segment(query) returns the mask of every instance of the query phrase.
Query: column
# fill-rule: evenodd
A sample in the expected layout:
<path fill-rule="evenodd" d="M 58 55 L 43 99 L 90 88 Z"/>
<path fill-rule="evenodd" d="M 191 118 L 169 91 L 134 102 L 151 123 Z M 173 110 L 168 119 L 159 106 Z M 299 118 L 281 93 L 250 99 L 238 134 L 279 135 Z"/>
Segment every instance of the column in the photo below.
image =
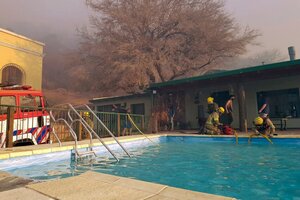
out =
<path fill-rule="evenodd" d="M 237 96 L 239 107 L 239 127 L 241 131 L 247 131 L 247 118 L 246 101 L 246 97 L 245 90 L 243 84 L 239 83 L 238 84 L 238 98 Z"/>

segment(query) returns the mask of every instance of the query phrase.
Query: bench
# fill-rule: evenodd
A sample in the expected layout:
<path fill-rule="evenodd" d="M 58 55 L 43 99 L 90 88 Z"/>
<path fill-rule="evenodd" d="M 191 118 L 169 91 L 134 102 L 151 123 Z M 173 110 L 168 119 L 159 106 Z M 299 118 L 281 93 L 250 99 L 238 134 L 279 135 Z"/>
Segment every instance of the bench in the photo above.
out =
<path fill-rule="evenodd" d="M 279 118 L 271 119 L 273 123 L 276 128 L 280 127 L 280 130 L 287 130 L 287 125 L 288 117 L 283 117 L 285 118 Z"/>

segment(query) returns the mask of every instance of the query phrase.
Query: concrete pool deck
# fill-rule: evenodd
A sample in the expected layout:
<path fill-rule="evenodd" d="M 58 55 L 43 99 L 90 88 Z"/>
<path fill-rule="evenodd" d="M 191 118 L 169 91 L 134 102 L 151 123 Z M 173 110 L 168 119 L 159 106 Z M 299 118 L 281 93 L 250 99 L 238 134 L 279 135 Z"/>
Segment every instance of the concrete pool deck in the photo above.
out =
<path fill-rule="evenodd" d="M 132 200 L 139 199 L 159 200 L 200 199 L 235 199 L 233 198 L 225 197 L 203 193 L 181 189 L 153 183 L 115 176 L 92 172 L 87 172 L 81 175 L 57 180 L 42 182 L 36 182 L 11 175 L 5 172 L 0 172 L 0 197 L 4 199 L 63 199 L 116 199 L 114 200 L 125 199 Z M 70 150 L 74 148 L 74 142 L 64 142 L 60 148 L 58 144 L 50 144 L 31 146 L 9 148 L 0 150 L 0 159 L 4 159 L 41 154 L 46 154 L 46 153 Z M 186 136 L 209 137 L 235 137 L 233 136 L 212 136 L 193 134 L 194 132 L 184 131 L 186 132 L 166 132 L 159 134 L 155 134 L 147 135 L 150 139 L 162 136 Z M 300 138 L 299 132 L 288 132 L 280 133 L 274 138 Z M 144 139 L 146 137 L 139 135 L 127 136 L 118 138 L 120 142 L 126 142 Z M 84 148 L 89 146 L 89 140 L 78 141 L 78 148 Z M 112 138 L 104 138 L 105 144 L 112 144 L 116 142 Z M 240 133 L 239 138 L 247 138 L 250 134 Z M 96 146 L 100 145 L 99 140 L 93 140 L 93 145 Z"/>
<path fill-rule="evenodd" d="M 190 200 L 204 200 L 208 199 L 215 200 L 233 200 L 234 198 L 220 196 L 171 187 L 164 185 L 131 179 L 89 171 L 78 176 L 62 179 L 30 184 L 21 188 L 0 192 L 1 198 L 8 200 L 18 199 L 27 200 L 37 199 L 44 200 L 52 200 L 56 199 L 63 200 L 80 200 L 84 199 L 93 200 L 99 199 L 112 200 L 183 200 L 181 199 Z"/>

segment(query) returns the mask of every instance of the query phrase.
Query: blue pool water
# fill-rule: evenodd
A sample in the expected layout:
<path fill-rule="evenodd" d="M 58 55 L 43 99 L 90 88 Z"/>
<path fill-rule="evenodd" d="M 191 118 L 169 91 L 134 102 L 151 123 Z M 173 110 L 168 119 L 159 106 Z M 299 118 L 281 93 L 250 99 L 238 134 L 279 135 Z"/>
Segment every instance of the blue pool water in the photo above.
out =
<path fill-rule="evenodd" d="M 299 160 L 300 152 L 300 139 L 273 139 L 274 145 L 269 144 L 265 139 L 254 139 L 252 143 L 248 144 L 246 139 L 240 139 L 239 144 L 235 144 L 234 139 L 229 138 L 171 137 L 162 137 L 156 141 L 159 145 L 145 141 L 129 143 L 124 144 L 134 155 L 131 159 L 122 154 L 122 159 L 117 163 L 105 155 L 92 162 L 86 160 L 80 161 L 76 166 L 70 157 L 70 153 L 63 152 L 59 153 L 0 161 L 0 169 L 8 171 L 16 175 L 32 178 L 38 180 L 69 177 L 80 174 L 88 170 L 144 180 L 197 191 L 233 197 L 240 199 L 300 199 L 300 164 Z M 103 154 L 103 150 L 99 149 L 98 155 Z"/>

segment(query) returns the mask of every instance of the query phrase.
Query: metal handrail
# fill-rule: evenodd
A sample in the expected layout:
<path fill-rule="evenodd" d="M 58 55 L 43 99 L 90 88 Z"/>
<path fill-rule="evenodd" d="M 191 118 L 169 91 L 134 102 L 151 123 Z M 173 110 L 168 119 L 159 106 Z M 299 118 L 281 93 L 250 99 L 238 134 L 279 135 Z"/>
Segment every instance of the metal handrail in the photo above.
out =
<path fill-rule="evenodd" d="M 105 143 L 98 135 L 87 123 L 81 116 L 77 111 L 71 104 L 67 104 L 79 118 L 86 126 L 87 128 L 88 126 L 90 130 L 94 135 L 102 144 L 109 152 L 118 162 L 119 160 L 116 156 Z M 73 120 L 71 116 L 69 111 L 68 110 L 68 115 L 71 120 L 72 122 Z"/>
<path fill-rule="evenodd" d="M 61 118 L 57 119 L 56 120 L 52 113 L 52 110 L 50 110 L 49 115 L 50 113 L 50 118 L 52 119 L 54 124 L 60 121 L 64 122 L 67 126 L 68 127 L 73 138 L 75 142 L 75 147 L 77 151 L 77 138 L 76 134 L 72 128 L 65 119 Z M 58 137 L 57 136 L 57 138 L 58 140 L 61 145 L 60 139 L 59 141 Z M 54 131 L 54 128 L 53 129 Z"/>
<path fill-rule="evenodd" d="M 52 126 L 51 131 L 54 135 L 58 142 L 60 147 L 62 146 L 62 144 L 55 131 L 54 126 L 53 128 Z M 54 123 L 55 123 L 55 122 L 54 121 Z"/>
<path fill-rule="evenodd" d="M 97 120 L 104 128 L 110 135 L 110 136 L 114 138 L 114 139 L 124 151 L 130 158 L 131 156 L 127 150 L 125 148 L 113 134 L 102 121 L 94 112 L 89 106 L 85 104 L 84 106 L 90 111 Z"/>
<path fill-rule="evenodd" d="M 54 126 L 52 129 L 52 133 L 53 132 L 55 137 L 57 140 L 59 144 L 59 146 L 62 146 L 62 144 L 60 140 L 55 131 Z M 51 119 L 52 119 L 55 125 L 56 121 L 52 113 L 52 110 L 50 110 L 49 114 Z"/>
<path fill-rule="evenodd" d="M 75 143 L 75 149 L 77 152 L 77 146 L 78 146 L 76 133 L 74 131 L 70 125 L 69 125 L 65 119 L 61 118 L 57 119 L 54 121 L 54 124 L 60 121 L 64 122 L 67 126 L 68 127 L 73 138 Z"/>
<path fill-rule="evenodd" d="M 73 123 L 78 122 L 82 124 L 85 129 L 86 131 L 87 129 L 88 134 L 89 132 L 90 138 L 90 145 L 94 144 L 93 143 L 92 139 L 92 135 L 90 131 L 86 125 L 79 119 L 75 119 L 74 121 L 73 119 L 70 126 L 73 127 Z"/>

